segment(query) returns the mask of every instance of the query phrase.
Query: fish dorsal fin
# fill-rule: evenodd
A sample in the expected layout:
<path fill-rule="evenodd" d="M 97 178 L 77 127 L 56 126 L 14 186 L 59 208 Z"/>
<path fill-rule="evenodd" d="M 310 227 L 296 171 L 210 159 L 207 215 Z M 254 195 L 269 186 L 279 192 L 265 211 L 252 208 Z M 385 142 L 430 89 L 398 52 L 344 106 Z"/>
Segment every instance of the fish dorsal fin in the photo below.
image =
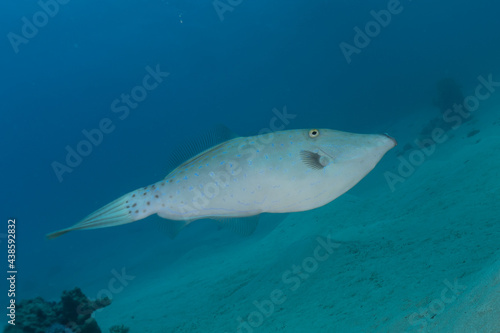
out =
<path fill-rule="evenodd" d="M 219 228 L 225 228 L 241 236 L 250 236 L 254 232 L 257 227 L 260 215 L 254 215 L 254 216 L 239 218 L 213 218 L 217 220 Z"/>
<path fill-rule="evenodd" d="M 167 178 L 171 171 L 184 164 L 194 157 L 207 150 L 224 142 L 238 137 L 237 135 L 224 125 L 220 124 L 211 129 L 194 138 L 187 139 L 185 143 L 175 149 L 172 153 L 168 163 L 169 173 L 165 178 Z"/>

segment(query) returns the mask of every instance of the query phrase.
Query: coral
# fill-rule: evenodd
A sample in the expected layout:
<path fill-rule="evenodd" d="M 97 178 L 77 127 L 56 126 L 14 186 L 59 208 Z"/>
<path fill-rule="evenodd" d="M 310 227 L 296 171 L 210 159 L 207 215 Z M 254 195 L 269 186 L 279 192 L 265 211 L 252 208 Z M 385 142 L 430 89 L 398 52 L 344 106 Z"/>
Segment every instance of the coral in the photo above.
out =
<path fill-rule="evenodd" d="M 60 302 L 47 302 L 43 298 L 39 297 L 33 299 L 21 301 L 17 307 L 16 312 L 16 326 L 8 325 L 4 331 L 6 333 L 71 333 L 75 332 L 86 333 L 102 333 L 96 322 L 91 316 L 94 311 L 110 304 L 112 300 L 105 298 L 92 301 L 87 298 L 79 288 L 63 292 Z"/>
<path fill-rule="evenodd" d="M 66 321 L 75 322 L 81 325 L 90 318 L 92 313 L 96 310 L 104 307 L 110 304 L 111 302 L 110 298 L 105 298 L 94 301 L 89 300 L 78 287 L 70 291 L 64 291 L 60 303 L 62 306 L 61 313 L 62 311 L 62 319 Z"/>
<path fill-rule="evenodd" d="M 75 333 L 74 331 L 67 327 L 63 325 L 59 324 L 54 324 L 48 328 L 45 332 L 46 333 Z"/>
<path fill-rule="evenodd" d="M 22 332 L 45 333 L 46 329 L 50 327 L 52 324 L 57 322 L 58 316 L 57 304 L 54 302 L 47 302 L 40 297 L 38 297 L 33 299 L 21 301 L 17 307 L 16 312 L 16 326 L 9 326 L 5 329 L 4 333 Z"/>

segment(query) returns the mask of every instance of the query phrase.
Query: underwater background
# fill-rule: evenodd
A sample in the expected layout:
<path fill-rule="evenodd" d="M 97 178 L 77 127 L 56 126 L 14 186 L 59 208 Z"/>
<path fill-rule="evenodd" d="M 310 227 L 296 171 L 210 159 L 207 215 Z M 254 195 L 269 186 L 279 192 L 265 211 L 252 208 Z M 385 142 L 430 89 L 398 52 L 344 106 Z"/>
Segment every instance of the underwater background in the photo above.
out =
<path fill-rule="evenodd" d="M 108 1 L 43 0 L 27 2 L 4 1 L 0 5 L 1 47 L 1 217 L 0 241 L 7 275 L 8 219 L 16 219 L 15 304 L 38 297 L 58 303 L 63 292 L 79 288 L 91 300 L 108 296 L 113 302 L 91 314 L 103 331 L 172 332 L 500 332 L 500 42 L 500 3 L 492 0 L 468 1 L 393 0 L 373 1 L 332 0 L 292 1 L 228 0 Z M 281 129 L 326 128 L 358 133 L 390 133 L 399 143 L 364 180 L 340 198 L 316 210 L 284 215 L 264 215 L 254 235 L 241 237 L 205 221 L 194 222 L 172 240 L 161 228 L 165 221 L 156 216 L 122 227 L 76 232 L 48 241 L 45 234 L 71 225 L 124 193 L 160 180 L 168 173 L 173 150 L 220 123 L 242 136 L 254 135 L 277 119 Z M 32 303 L 34 314 L 23 316 L 18 306 L 16 331 L 7 322 L 10 316 L 2 315 L 7 332 L 24 332 L 22 325 L 62 332 Z M 312 266 L 309 259 L 317 246 L 327 240 L 333 242 L 327 259 Z M 9 282 L 4 285 L 4 305 L 9 306 Z M 155 77 L 155 84 L 145 84 L 145 76 Z M 306 272 L 296 272 L 296 265 L 306 265 Z M 435 139 L 435 129 L 446 133 Z"/>

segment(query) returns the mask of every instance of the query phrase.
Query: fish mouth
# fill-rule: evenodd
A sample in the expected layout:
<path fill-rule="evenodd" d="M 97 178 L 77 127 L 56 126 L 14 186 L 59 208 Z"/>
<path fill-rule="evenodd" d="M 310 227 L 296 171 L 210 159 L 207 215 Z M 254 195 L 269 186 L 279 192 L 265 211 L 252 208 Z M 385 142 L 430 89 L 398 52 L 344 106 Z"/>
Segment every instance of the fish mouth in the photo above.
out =
<path fill-rule="evenodd" d="M 390 136 L 386 133 L 383 133 L 383 135 L 391 140 L 394 144 L 394 146 L 397 146 L 398 144 L 395 138 L 394 138 Z"/>

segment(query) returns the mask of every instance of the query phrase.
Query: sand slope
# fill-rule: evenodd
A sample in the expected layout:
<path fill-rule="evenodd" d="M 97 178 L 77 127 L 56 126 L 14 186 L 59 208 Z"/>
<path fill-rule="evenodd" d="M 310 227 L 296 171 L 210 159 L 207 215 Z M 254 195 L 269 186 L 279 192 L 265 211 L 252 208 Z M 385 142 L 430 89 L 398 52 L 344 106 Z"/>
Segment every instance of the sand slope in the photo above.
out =
<path fill-rule="evenodd" d="M 203 244 L 180 257 L 174 264 L 165 266 L 156 258 L 156 265 L 145 263 L 144 268 L 124 290 L 115 296 L 112 305 L 95 315 L 104 331 L 113 324 L 122 323 L 131 328 L 131 332 L 454 332 L 500 332 L 500 157 L 500 116 L 492 109 L 452 132 L 448 141 L 438 146 L 431 156 L 391 192 L 383 177 L 385 170 L 395 172 L 398 165 L 396 157 L 397 149 L 390 153 L 379 167 L 353 191 L 330 204 L 317 210 L 289 215 L 272 231 L 260 232 L 248 238 L 222 246 Z M 406 124 L 393 124 L 395 132 Z M 476 135 L 468 136 L 475 129 L 480 130 Z"/>

